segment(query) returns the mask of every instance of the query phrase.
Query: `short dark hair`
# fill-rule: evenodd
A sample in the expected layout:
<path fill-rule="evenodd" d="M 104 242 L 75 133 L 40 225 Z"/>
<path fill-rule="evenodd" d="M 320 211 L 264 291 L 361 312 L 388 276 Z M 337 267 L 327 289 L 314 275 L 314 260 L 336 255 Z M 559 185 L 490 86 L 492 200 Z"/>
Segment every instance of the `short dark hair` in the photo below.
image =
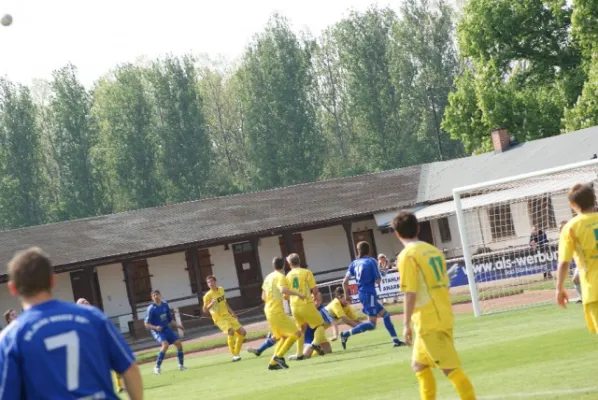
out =
<path fill-rule="evenodd" d="M 344 295 L 344 291 L 342 287 L 337 287 L 334 291 L 335 298 L 336 297 L 343 297 Z"/>
<path fill-rule="evenodd" d="M 402 211 L 392 220 L 392 226 L 396 233 L 401 237 L 407 239 L 412 239 L 417 237 L 418 231 L 418 222 L 416 217 L 413 213 L 406 211 Z"/>
<path fill-rule="evenodd" d="M 50 292 L 52 288 L 52 280 L 53 270 L 52 265 L 47 255 L 38 247 L 31 247 L 31 248 L 18 252 L 8 264 L 8 280 L 13 283 L 19 295 L 23 297 L 31 297 L 43 292 Z"/>
<path fill-rule="evenodd" d="M 9 318 L 10 318 L 10 314 L 16 310 L 12 309 L 8 309 L 3 315 L 4 318 L 7 324 L 10 323 Z"/>
<path fill-rule="evenodd" d="M 216 277 L 213 275 L 209 275 L 205 278 L 206 282 L 209 280 L 214 279 L 212 280 L 217 281 Z"/>
<path fill-rule="evenodd" d="M 369 255 L 370 251 L 370 245 L 369 243 L 365 241 L 360 241 L 362 242 L 357 243 L 356 249 L 358 254 L 358 257 Z"/>
<path fill-rule="evenodd" d="M 284 269 L 285 263 L 285 259 L 282 257 L 274 257 L 272 263 L 276 271 L 277 269 L 278 271 Z"/>
<path fill-rule="evenodd" d="M 595 193 L 592 185 L 586 184 L 575 184 L 569 191 L 568 198 L 570 202 L 575 204 L 582 210 L 590 210 L 595 207 L 596 199 Z"/>
<path fill-rule="evenodd" d="M 161 295 L 161 292 L 158 290 L 153 290 L 151 293 L 152 297 L 154 294 L 157 294 Z"/>

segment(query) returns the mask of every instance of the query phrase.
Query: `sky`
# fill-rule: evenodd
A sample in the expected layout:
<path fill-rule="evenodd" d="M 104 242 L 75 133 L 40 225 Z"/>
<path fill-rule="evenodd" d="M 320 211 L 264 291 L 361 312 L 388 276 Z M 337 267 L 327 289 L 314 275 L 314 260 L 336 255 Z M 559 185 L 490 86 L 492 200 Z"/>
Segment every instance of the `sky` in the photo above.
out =
<path fill-rule="evenodd" d="M 262 30 L 271 15 L 276 11 L 289 18 L 295 31 L 308 30 L 314 35 L 348 15 L 348 9 L 364 10 L 373 4 L 384 6 L 391 4 L 396 8 L 400 1 L 368 0 L 170 0 L 163 1 L 147 0 L 0 0 L 0 15 L 10 13 L 15 21 L 8 27 L 0 27 L 0 75 L 24 84 L 30 84 L 36 79 L 50 79 L 52 71 L 70 62 L 78 67 L 80 80 L 88 87 L 98 78 L 120 63 L 133 62 L 142 57 L 152 58 L 169 53 L 177 55 L 188 53 L 206 54 L 212 58 L 224 57 L 228 59 L 238 58 L 254 35 Z"/>

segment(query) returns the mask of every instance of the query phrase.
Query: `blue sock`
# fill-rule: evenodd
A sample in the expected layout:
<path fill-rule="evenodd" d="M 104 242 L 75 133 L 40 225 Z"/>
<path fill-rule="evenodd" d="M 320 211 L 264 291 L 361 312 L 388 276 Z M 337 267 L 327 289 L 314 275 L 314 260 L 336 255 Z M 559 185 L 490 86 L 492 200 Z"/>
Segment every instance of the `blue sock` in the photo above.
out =
<path fill-rule="evenodd" d="M 342 335 L 346 337 L 350 335 L 353 335 L 362 333 L 367 331 L 372 330 L 376 327 L 375 326 L 371 321 L 367 321 L 361 323 L 349 331 L 346 331 L 341 334 Z"/>
<path fill-rule="evenodd" d="M 161 350 L 158 354 L 157 362 L 156 363 L 156 367 L 160 367 L 164 359 L 165 355 L 166 354 L 162 351 Z"/>
<path fill-rule="evenodd" d="M 177 356 L 179 361 L 179 365 L 184 365 L 184 354 L 183 350 L 177 350 Z"/>
<path fill-rule="evenodd" d="M 395 339 L 397 338 L 397 334 L 394 326 L 391 320 L 390 313 L 386 312 L 383 318 L 384 324 L 391 337 L 391 338 Z"/>
<path fill-rule="evenodd" d="M 269 336 L 257 350 L 260 354 L 261 353 L 267 349 L 275 345 L 275 343 Z"/>

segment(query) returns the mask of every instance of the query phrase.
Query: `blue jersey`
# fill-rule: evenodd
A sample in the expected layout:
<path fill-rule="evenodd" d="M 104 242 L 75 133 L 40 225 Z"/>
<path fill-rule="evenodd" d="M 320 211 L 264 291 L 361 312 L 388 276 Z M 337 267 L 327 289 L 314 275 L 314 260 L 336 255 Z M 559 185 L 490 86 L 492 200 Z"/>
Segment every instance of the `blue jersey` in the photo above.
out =
<path fill-rule="evenodd" d="M 0 400 L 68 399 L 118 399 L 114 392 L 111 374 L 111 369 L 122 374 L 134 363 L 134 357 L 129 347 L 115 327 L 100 310 L 91 306 L 83 306 L 56 300 L 51 300 L 34 306 L 20 314 L 18 318 L 0 333 L 0 381 Z"/>
<path fill-rule="evenodd" d="M 362 257 L 355 260 L 350 264 L 346 276 L 349 277 L 354 277 L 360 293 L 376 294 L 376 281 L 381 279 L 380 273 L 378 267 L 377 261 L 373 258 L 366 256 L 367 257 Z"/>
<path fill-rule="evenodd" d="M 145 322 L 155 326 L 159 326 L 163 328 L 167 328 L 173 319 L 168 305 L 166 302 L 162 301 L 160 305 L 153 303 L 148 306 Z"/>

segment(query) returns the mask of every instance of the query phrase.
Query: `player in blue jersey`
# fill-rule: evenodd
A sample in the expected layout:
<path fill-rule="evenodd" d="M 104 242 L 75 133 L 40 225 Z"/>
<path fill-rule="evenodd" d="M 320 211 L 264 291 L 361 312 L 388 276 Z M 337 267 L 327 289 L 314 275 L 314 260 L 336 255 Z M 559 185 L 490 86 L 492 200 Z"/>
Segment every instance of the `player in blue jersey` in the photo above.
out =
<path fill-rule="evenodd" d="M 350 264 L 343 282 L 343 288 L 346 300 L 350 304 L 350 297 L 348 287 L 348 282 L 353 276 L 358 286 L 359 299 L 363 306 L 363 313 L 369 317 L 367 321 L 363 322 L 349 330 L 341 333 L 341 343 L 344 349 L 350 336 L 375 329 L 378 316 L 383 318 L 384 324 L 391 337 L 395 347 L 406 344 L 398 339 L 395 328 L 391 320 L 390 315 L 378 301 L 376 290 L 376 286 L 380 284 L 381 278 L 376 259 L 368 256 L 370 249 L 369 243 L 362 241 L 357 244 L 356 248 L 358 257 Z"/>
<path fill-rule="evenodd" d="M 182 325 L 176 324 L 173 318 L 168 304 L 162 300 L 160 290 L 154 290 L 151 294 L 153 302 L 148 308 L 145 320 L 145 325 L 150 331 L 153 337 L 161 344 L 161 348 L 157 358 L 156 365 L 153 372 L 160 376 L 162 363 L 169 345 L 174 344 L 177 349 L 177 355 L 179 363 L 179 370 L 184 371 L 184 356 L 182 344 L 173 328 L 184 329 Z"/>
<path fill-rule="evenodd" d="M 67 399 L 119 399 L 114 392 L 110 370 L 123 374 L 130 399 L 143 399 L 142 379 L 131 350 L 118 331 L 102 312 L 94 307 L 82 306 L 53 299 L 52 295 L 55 279 L 50 259 L 38 248 L 30 248 L 15 255 L 8 265 L 8 288 L 12 295 L 19 296 L 24 311 L 0 333 L 0 391 L 0 400 Z"/>

